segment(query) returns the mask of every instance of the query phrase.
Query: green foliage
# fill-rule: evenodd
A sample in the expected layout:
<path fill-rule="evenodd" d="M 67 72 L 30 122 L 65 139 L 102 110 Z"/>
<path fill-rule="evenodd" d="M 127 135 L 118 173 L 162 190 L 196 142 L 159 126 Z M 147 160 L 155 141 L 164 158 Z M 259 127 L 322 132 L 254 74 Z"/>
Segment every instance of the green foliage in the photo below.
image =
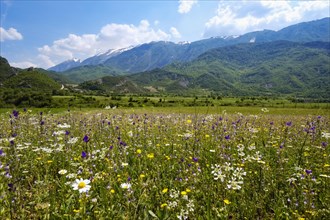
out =
<path fill-rule="evenodd" d="M 57 83 L 52 79 L 45 74 L 39 72 L 35 70 L 24 70 L 19 73 L 19 74 L 12 77 L 4 81 L 4 87 L 7 88 L 15 88 L 26 89 L 30 89 L 38 91 L 51 91 L 56 89 L 60 89 L 60 85 Z"/>
<path fill-rule="evenodd" d="M 17 74 L 18 70 L 18 69 L 11 67 L 6 59 L 0 56 L 0 88 L 2 83 L 7 79 Z"/>
<path fill-rule="evenodd" d="M 99 78 L 106 76 L 113 76 L 122 75 L 126 72 L 112 67 L 101 65 L 97 65 L 99 66 L 83 66 L 74 68 L 58 74 L 63 75 L 72 81 L 76 83 L 81 83 L 85 81 L 98 79 Z"/>

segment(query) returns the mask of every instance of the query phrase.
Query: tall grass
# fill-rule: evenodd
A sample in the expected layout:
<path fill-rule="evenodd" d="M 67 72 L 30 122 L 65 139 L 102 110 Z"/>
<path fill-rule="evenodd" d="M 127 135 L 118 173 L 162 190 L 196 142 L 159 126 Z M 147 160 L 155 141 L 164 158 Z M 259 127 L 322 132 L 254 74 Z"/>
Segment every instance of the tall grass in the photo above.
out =
<path fill-rule="evenodd" d="M 16 111 L 0 115 L 0 219 L 209 219 L 326 219 L 330 214 L 330 153 L 328 142 L 330 134 L 328 117 L 315 115 L 280 115 L 260 110 L 257 114 L 228 113 L 214 114 L 152 112 L 111 110 L 100 112 L 69 112 L 58 114 L 46 114 L 42 112 Z"/>

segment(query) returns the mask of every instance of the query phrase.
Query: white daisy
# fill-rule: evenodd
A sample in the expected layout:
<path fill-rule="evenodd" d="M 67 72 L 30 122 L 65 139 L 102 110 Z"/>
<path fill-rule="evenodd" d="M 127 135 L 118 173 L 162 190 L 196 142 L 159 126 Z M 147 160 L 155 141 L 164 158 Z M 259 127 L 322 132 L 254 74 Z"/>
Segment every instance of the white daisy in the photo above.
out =
<path fill-rule="evenodd" d="M 129 183 L 122 183 L 121 186 L 121 188 L 126 189 L 130 189 L 131 188 L 131 184 Z"/>
<path fill-rule="evenodd" d="M 74 183 L 73 182 L 72 186 L 74 190 L 79 190 L 80 193 L 87 192 L 90 190 L 91 186 L 87 184 L 91 183 L 89 182 L 91 181 L 87 179 L 83 180 L 81 177 L 80 179 L 76 179 Z"/>

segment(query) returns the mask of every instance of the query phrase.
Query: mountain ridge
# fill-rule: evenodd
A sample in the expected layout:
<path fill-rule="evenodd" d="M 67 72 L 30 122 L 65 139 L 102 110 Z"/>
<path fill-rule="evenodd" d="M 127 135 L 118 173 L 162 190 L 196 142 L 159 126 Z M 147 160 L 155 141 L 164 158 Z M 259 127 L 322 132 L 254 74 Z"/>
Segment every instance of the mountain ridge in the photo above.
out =
<path fill-rule="evenodd" d="M 100 58 L 100 55 L 93 56 L 86 59 L 80 63 L 81 66 L 86 65 L 97 65 L 101 64 L 113 67 L 120 70 L 133 73 L 150 70 L 163 67 L 173 62 L 185 62 L 195 58 L 208 50 L 220 47 L 242 43 L 248 43 L 252 42 L 256 43 L 283 40 L 298 42 L 319 41 L 330 41 L 330 17 L 325 18 L 308 22 L 304 22 L 289 26 L 277 31 L 269 30 L 257 31 L 251 32 L 238 36 L 213 37 L 183 44 L 166 41 L 151 42 L 140 45 L 128 47 L 127 51 L 125 48 L 119 50 L 125 50 L 112 56 Z M 50 68 L 53 69 L 57 66 Z M 61 66 L 62 64 L 56 65 Z M 69 70 L 67 69 L 61 71 Z"/>

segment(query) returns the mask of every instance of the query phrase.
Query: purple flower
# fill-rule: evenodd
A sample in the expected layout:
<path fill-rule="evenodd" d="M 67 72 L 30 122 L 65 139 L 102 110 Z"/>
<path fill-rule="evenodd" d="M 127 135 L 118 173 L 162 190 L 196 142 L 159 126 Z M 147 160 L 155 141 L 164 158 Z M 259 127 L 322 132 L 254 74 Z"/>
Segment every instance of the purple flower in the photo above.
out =
<path fill-rule="evenodd" d="M 14 141 L 12 139 L 10 142 L 11 145 L 14 145 Z"/>
<path fill-rule="evenodd" d="M 41 115 L 43 115 L 43 112 L 38 113 Z"/>
<path fill-rule="evenodd" d="M 82 158 L 86 158 L 87 157 L 87 153 L 84 151 L 82 151 L 81 156 Z"/>
<path fill-rule="evenodd" d="M 83 140 L 85 143 L 89 142 L 90 139 L 89 138 L 86 134 L 83 139 Z"/>
<path fill-rule="evenodd" d="M 198 162 L 198 158 L 194 157 L 193 156 L 193 161 L 196 162 Z"/>
<path fill-rule="evenodd" d="M 227 140 L 231 139 L 230 138 L 230 135 L 226 135 L 225 138 Z"/>
<path fill-rule="evenodd" d="M 292 122 L 290 121 L 286 123 L 286 126 L 291 126 L 292 124 Z"/>
<path fill-rule="evenodd" d="M 13 110 L 12 114 L 13 114 L 16 119 L 19 115 L 19 111 Z"/>
<path fill-rule="evenodd" d="M 70 133 L 67 129 L 65 132 L 65 135 L 69 135 Z"/>
<path fill-rule="evenodd" d="M 3 150 L 0 149 L 0 157 L 3 153 Z"/>
<path fill-rule="evenodd" d="M 112 144 L 109 148 L 111 151 L 113 148 Z"/>
<path fill-rule="evenodd" d="M 312 173 L 312 170 L 310 170 L 306 169 L 305 171 L 307 175 L 308 173 L 308 175 Z"/>
<path fill-rule="evenodd" d="M 327 146 L 327 142 L 322 142 L 322 147 L 326 147 Z"/>
<path fill-rule="evenodd" d="M 40 123 L 40 125 L 44 125 L 45 122 L 42 120 Z"/>
<path fill-rule="evenodd" d="M 22 110 L 25 112 L 28 110 L 25 108 Z"/>

